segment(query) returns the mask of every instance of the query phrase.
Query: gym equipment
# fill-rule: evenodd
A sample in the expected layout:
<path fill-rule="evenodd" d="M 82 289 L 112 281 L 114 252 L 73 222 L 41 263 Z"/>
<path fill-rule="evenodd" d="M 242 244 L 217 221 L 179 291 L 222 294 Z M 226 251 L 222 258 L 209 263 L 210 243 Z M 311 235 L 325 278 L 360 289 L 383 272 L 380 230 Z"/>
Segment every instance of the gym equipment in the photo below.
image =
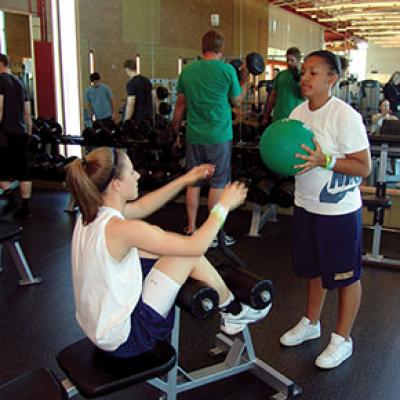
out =
<path fill-rule="evenodd" d="M 362 80 L 360 86 L 360 111 L 364 118 L 369 122 L 372 115 L 373 115 L 379 112 L 380 83 L 376 80 Z"/>
<path fill-rule="evenodd" d="M 250 201 L 260 205 L 265 205 L 274 201 L 272 195 L 274 191 L 276 184 L 275 180 L 269 177 L 266 177 L 259 180 L 256 184 L 250 183 L 249 188 L 248 197 L 248 201 Z"/>
<path fill-rule="evenodd" d="M 252 74 L 256 76 L 261 74 L 265 72 L 265 65 L 264 58 L 259 54 L 254 52 L 250 53 L 246 56 L 246 64 L 248 71 Z M 234 68 L 237 74 L 239 82 L 241 82 L 242 78 L 241 68 L 243 64 L 243 61 L 239 59 L 234 59 L 229 62 Z"/>
<path fill-rule="evenodd" d="M 169 96 L 169 92 L 167 88 L 163 86 L 158 86 L 156 89 L 156 93 L 157 97 L 159 100 L 163 100 L 167 98 Z"/>
<path fill-rule="evenodd" d="M 376 185 L 375 196 L 371 198 L 372 197 L 363 196 L 363 205 L 367 207 L 369 211 L 374 212 L 373 225 L 373 236 L 371 253 L 363 254 L 363 261 L 366 266 L 379 267 L 397 269 L 400 267 L 400 260 L 387 258 L 380 254 L 381 238 L 385 210 L 390 208 L 392 204 L 391 199 L 386 192 L 386 177 L 387 163 L 389 148 L 388 144 L 382 144 L 379 149 L 380 155 L 378 181 Z M 400 154 L 400 148 L 392 148 L 391 151 Z M 378 149 L 373 145 L 371 149 L 372 153 Z"/>
<path fill-rule="evenodd" d="M 276 188 L 273 194 L 273 202 L 280 206 L 280 207 L 287 208 L 292 207 L 294 204 L 294 200 L 295 184 L 293 180 L 285 180 Z"/>
<path fill-rule="evenodd" d="M 296 153 L 307 155 L 309 154 L 300 146 L 304 144 L 314 150 L 315 145 L 312 139 L 314 135 L 308 127 L 300 121 L 292 119 L 283 119 L 274 122 L 265 130 L 261 138 L 259 146 L 260 153 L 262 160 L 267 167 L 276 173 L 283 176 L 291 176 L 300 171 L 292 167 L 295 165 L 304 163 L 304 161 L 295 157 Z"/>
<path fill-rule="evenodd" d="M 11 256 L 15 267 L 21 279 L 17 282 L 22 286 L 40 283 L 43 280 L 39 277 L 34 277 L 25 258 L 24 253 L 19 242 L 21 238 L 23 230 L 21 226 L 11 224 L 4 222 L 0 222 L 0 273 L 4 267 L 1 265 L 2 259 L 2 254 L 3 246 L 7 249 Z"/>
<path fill-rule="evenodd" d="M 265 72 L 265 67 L 264 58 L 259 54 L 254 52 L 249 54 L 246 57 L 246 64 L 248 69 L 251 74 L 255 75 L 259 75 Z"/>
<path fill-rule="evenodd" d="M 159 111 L 160 115 L 166 116 L 170 114 L 171 114 L 172 110 L 172 105 L 166 102 L 161 102 L 159 105 Z"/>
<path fill-rule="evenodd" d="M 247 304 L 256 309 L 261 309 L 267 307 L 272 301 L 274 292 L 273 283 L 269 280 L 260 278 L 260 277 L 246 269 L 234 266 L 232 263 L 221 263 L 217 268 L 222 277 L 234 295 L 242 302 Z"/>

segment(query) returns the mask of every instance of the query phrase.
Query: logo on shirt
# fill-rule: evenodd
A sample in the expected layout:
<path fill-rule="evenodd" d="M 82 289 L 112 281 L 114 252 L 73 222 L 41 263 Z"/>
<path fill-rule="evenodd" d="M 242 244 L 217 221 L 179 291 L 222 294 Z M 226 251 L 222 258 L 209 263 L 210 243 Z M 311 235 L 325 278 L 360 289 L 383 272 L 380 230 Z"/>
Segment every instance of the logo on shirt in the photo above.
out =
<path fill-rule="evenodd" d="M 333 172 L 330 179 L 323 188 L 320 193 L 319 200 L 322 203 L 326 203 L 337 204 L 345 197 L 348 192 L 354 191 L 355 188 L 361 184 L 362 178 L 357 176 L 352 176 L 335 172 Z"/>

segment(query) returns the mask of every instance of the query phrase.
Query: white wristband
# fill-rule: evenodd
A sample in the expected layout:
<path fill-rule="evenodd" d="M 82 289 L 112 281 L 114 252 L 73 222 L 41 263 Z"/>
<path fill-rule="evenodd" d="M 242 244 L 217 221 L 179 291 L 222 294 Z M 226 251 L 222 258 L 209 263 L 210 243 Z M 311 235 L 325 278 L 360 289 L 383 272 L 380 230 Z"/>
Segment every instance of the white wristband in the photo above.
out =
<path fill-rule="evenodd" d="M 216 216 L 220 224 L 220 229 L 223 226 L 225 221 L 228 214 L 228 210 L 220 203 L 216 203 L 210 212 L 210 214 L 212 214 Z"/>

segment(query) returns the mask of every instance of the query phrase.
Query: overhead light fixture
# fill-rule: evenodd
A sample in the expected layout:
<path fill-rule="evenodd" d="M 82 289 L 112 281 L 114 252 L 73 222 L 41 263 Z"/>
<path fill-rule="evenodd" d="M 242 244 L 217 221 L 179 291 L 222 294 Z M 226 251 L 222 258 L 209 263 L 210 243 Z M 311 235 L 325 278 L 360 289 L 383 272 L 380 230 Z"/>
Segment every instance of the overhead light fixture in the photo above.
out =
<path fill-rule="evenodd" d="M 367 7 L 374 8 L 399 7 L 400 7 L 400 1 L 368 1 L 356 3 L 352 2 L 342 3 L 336 3 L 324 5 L 321 5 L 317 7 L 297 7 L 295 11 L 302 12 L 313 12 L 323 10 L 329 10 L 352 9 L 357 9 L 361 7 L 363 8 Z"/>
<path fill-rule="evenodd" d="M 380 19 L 385 20 L 396 19 L 400 18 L 400 13 L 398 12 L 390 13 L 381 11 L 383 12 L 368 12 L 354 13 L 342 14 L 334 17 L 318 18 L 319 22 L 330 22 L 341 21 L 366 19 L 367 20 L 378 20 Z"/>
<path fill-rule="evenodd" d="M 361 31 L 353 33 L 358 34 L 365 36 L 382 36 L 395 35 L 400 34 L 400 30 L 389 30 L 387 31 L 369 32 L 363 32 Z"/>
<path fill-rule="evenodd" d="M 368 21 L 362 21 L 364 20 L 357 21 L 353 21 L 351 24 L 351 26 L 362 26 L 367 23 L 368 23 L 369 26 L 382 25 L 387 24 L 400 23 L 400 15 L 395 19 L 390 19 L 384 20 L 386 19 L 379 19 Z"/>
<path fill-rule="evenodd" d="M 378 26 L 370 26 L 366 25 L 362 26 L 361 25 L 359 26 L 349 26 L 345 28 L 341 28 L 339 29 L 352 30 L 376 30 L 395 30 L 399 28 L 398 25 L 384 26 L 386 25 Z"/>

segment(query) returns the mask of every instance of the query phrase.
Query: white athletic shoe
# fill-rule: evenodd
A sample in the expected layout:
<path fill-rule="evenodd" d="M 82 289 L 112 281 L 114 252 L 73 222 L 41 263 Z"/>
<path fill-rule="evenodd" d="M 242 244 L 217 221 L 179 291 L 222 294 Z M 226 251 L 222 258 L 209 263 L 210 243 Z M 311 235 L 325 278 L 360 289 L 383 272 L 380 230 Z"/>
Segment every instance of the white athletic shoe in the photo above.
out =
<path fill-rule="evenodd" d="M 351 337 L 348 341 L 343 337 L 335 333 L 331 333 L 331 340 L 329 344 L 321 354 L 317 358 L 315 362 L 316 366 L 322 369 L 329 369 L 334 368 L 338 366 L 351 356 L 353 351 L 353 343 Z"/>
<path fill-rule="evenodd" d="M 309 319 L 305 317 L 302 317 L 298 324 L 281 336 L 280 343 L 285 346 L 295 346 L 300 344 L 306 341 L 319 338 L 321 335 L 321 331 L 320 322 L 314 325 L 310 323 Z"/>
<path fill-rule="evenodd" d="M 242 311 L 238 314 L 235 315 L 230 313 L 220 312 L 221 316 L 221 321 L 220 330 L 229 335 L 234 335 L 244 330 L 248 323 L 254 323 L 266 317 L 272 308 L 272 304 L 270 304 L 265 308 L 259 310 L 252 308 L 247 305 L 241 303 L 242 307 Z"/>

